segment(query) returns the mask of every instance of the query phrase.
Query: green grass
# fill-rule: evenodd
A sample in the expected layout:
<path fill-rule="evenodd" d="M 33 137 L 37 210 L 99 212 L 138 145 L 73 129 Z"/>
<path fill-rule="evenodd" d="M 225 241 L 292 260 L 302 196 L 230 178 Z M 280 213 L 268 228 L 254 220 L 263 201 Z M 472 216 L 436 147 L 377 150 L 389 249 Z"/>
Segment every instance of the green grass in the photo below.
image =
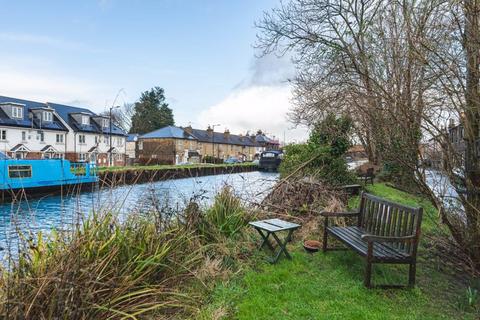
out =
<path fill-rule="evenodd" d="M 466 287 L 446 274 L 436 271 L 435 264 L 421 257 L 418 264 L 417 287 L 412 290 L 387 290 L 377 289 L 369 290 L 363 287 L 364 260 L 353 252 L 344 251 L 310 254 L 306 253 L 298 242 L 289 246 L 293 257 L 291 261 L 283 259 L 276 265 L 266 264 L 262 258 L 253 263 L 253 267 L 246 267 L 246 271 L 229 282 L 219 284 L 214 291 L 209 303 L 202 311 L 198 318 L 203 319 L 219 318 L 221 314 L 226 319 L 405 319 L 478 319 L 478 315 L 462 306 Z M 389 187 L 383 184 L 377 184 L 368 188 L 370 192 L 403 204 L 412 206 L 423 205 L 427 217 L 435 217 L 436 212 L 434 207 L 424 200 Z M 407 266 L 385 265 L 375 264 L 373 280 L 375 284 L 394 283 L 407 283 Z M 423 227 L 424 233 L 431 232 L 436 228 L 432 219 L 426 218 Z M 352 203 L 359 202 L 353 198 Z M 421 256 L 423 248 L 419 249 Z"/>
<path fill-rule="evenodd" d="M 239 167 L 257 166 L 249 161 L 244 163 L 232 164 L 202 164 L 204 163 L 199 164 L 179 165 L 157 165 L 135 166 L 122 166 L 102 167 L 98 167 L 98 172 L 115 171 L 140 170 L 158 170 L 181 169 L 187 169 L 209 167 L 217 167 L 221 168 L 228 167 L 234 167 L 241 166 Z"/>

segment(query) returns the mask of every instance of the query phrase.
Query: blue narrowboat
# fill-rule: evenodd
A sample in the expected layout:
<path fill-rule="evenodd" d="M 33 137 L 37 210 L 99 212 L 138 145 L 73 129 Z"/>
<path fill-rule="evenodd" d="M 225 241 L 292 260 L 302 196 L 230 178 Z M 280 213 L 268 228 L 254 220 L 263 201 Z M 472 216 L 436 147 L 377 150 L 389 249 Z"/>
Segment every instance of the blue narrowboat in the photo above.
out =
<path fill-rule="evenodd" d="M 82 187 L 94 185 L 98 180 L 96 165 L 92 163 L 84 162 L 72 162 L 62 159 L 43 159 L 39 160 L 17 159 L 3 158 L 0 162 L 0 182 L 1 200 L 16 198 L 20 190 L 31 195 L 41 195 L 55 191 L 60 191 L 63 187 L 76 186 Z"/>

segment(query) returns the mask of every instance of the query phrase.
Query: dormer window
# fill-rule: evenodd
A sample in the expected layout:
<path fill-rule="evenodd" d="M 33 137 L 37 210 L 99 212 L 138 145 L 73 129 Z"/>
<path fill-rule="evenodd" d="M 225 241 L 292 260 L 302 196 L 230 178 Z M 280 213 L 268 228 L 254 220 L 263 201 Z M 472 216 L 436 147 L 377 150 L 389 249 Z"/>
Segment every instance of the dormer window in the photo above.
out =
<path fill-rule="evenodd" d="M 82 125 L 89 125 L 90 123 L 90 117 L 86 115 L 82 115 L 81 120 Z"/>
<path fill-rule="evenodd" d="M 109 127 L 109 119 L 103 119 L 103 127 L 105 128 Z"/>
<path fill-rule="evenodd" d="M 48 122 L 52 122 L 53 120 L 53 113 L 49 111 L 43 111 L 42 115 L 43 121 Z"/>
<path fill-rule="evenodd" d="M 23 119 L 23 108 L 18 106 L 13 106 L 12 109 L 12 118 L 21 119 Z"/>

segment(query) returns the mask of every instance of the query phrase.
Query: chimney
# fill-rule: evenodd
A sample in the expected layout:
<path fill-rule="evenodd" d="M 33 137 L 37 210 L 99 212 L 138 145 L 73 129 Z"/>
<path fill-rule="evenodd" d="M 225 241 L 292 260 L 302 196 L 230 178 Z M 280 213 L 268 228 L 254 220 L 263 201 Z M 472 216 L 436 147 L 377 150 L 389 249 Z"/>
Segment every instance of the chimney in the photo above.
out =
<path fill-rule="evenodd" d="M 224 138 L 228 140 L 230 136 L 230 131 L 227 129 L 225 129 L 224 134 Z"/>
<path fill-rule="evenodd" d="M 206 129 L 208 136 L 212 137 L 213 135 L 213 130 L 209 125 L 207 129 L 207 131 Z"/>
<path fill-rule="evenodd" d="M 240 141 L 242 141 L 243 143 L 244 138 L 243 134 L 240 133 L 239 136 Z"/>
<path fill-rule="evenodd" d="M 189 134 L 192 134 L 192 131 L 193 129 L 191 125 L 190 125 L 186 127 L 184 127 L 184 131 Z"/>

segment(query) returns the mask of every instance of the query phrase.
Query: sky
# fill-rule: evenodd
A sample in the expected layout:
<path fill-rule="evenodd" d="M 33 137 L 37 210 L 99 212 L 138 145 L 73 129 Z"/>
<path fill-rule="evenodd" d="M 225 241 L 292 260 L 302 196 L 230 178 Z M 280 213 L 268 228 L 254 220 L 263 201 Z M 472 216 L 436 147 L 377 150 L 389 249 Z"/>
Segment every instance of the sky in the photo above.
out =
<path fill-rule="evenodd" d="M 9 96 L 43 102 L 56 102 L 88 108 L 98 113 L 113 105 L 136 102 L 141 92 L 156 86 L 164 87 L 167 100 L 174 113 L 176 124 L 182 126 L 191 125 L 197 128 L 205 128 L 209 125 L 220 124 L 219 130 L 228 129 L 233 133 L 245 133 L 262 129 L 270 135 L 289 142 L 306 140 L 306 128 L 293 128 L 286 115 L 291 105 L 291 87 L 286 81 L 294 76 L 295 70 L 288 57 L 269 56 L 258 58 L 259 52 L 253 48 L 258 30 L 254 26 L 264 12 L 278 5 L 278 0 L 173 0 L 139 1 L 92 0 L 76 1 L 12 1 L 0 0 L 0 9 L 3 13 L 0 22 L 0 95 Z"/>

